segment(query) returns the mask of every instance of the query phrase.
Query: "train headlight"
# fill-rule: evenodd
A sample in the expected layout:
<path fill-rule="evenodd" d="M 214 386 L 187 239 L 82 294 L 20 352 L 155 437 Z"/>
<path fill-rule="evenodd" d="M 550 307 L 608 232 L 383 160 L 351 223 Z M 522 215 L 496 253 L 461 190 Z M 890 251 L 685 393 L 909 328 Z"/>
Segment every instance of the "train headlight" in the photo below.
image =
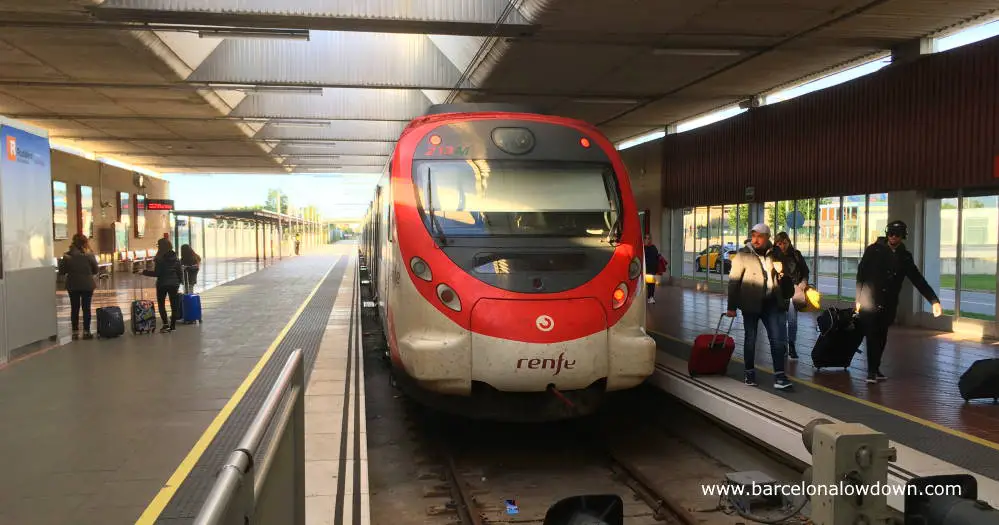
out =
<path fill-rule="evenodd" d="M 636 256 L 631 262 L 629 266 L 628 273 L 628 279 L 633 280 L 638 278 L 641 272 L 641 261 Z"/>
<path fill-rule="evenodd" d="M 617 286 L 612 294 L 612 308 L 617 309 L 623 306 L 628 296 L 628 289 L 627 284 L 622 282 Z"/>
<path fill-rule="evenodd" d="M 426 262 L 419 257 L 413 257 L 410 261 L 410 266 L 415 275 L 421 279 L 428 282 L 432 281 L 432 273 Z"/>
<path fill-rule="evenodd" d="M 495 145 L 504 152 L 515 155 L 522 155 L 531 151 L 535 145 L 535 139 L 533 134 L 528 128 L 510 128 L 503 127 L 496 128 L 491 132 L 491 137 Z"/>
<path fill-rule="evenodd" d="M 447 285 L 442 283 L 437 286 L 437 296 L 442 303 L 449 308 L 455 311 L 461 311 L 461 306 L 460 299 L 454 290 Z"/>

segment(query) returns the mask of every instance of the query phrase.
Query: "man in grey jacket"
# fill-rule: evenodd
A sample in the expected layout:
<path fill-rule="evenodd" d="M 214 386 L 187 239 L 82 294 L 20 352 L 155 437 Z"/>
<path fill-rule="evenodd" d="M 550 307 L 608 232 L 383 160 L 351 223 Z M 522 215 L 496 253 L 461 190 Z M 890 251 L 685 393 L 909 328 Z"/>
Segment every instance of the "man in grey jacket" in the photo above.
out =
<path fill-rule="evenodd" d="M 764 224 L 758 224 L 752 228 L 750 242 L 736 252 L 732 262 L 729 278 L 727 317 L 735 317 L 737 308 L 743 312 L 745 337 L 744 344 L 745 384 L 756 386 L 755 369 L 755 351 L 759 322 L 762 321 L 769 340 L 775 375 L 775 388 L 785 390 L 792 386 L 785 373 L 786 321 L 781 307 L 793 294 L 793 285 L 790 275 L 785 275 L 781 255 L 770 241 L 770 228 Z"/>

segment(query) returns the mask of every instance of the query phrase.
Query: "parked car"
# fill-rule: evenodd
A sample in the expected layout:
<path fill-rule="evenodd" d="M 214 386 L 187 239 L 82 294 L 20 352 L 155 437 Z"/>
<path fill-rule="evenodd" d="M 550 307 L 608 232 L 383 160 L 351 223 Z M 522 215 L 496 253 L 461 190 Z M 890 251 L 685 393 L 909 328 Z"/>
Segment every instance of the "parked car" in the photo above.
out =
<path fill-rule="evenodd" d="M 706 270 L 728 274 L 731 269 L 732 260 L 738 248 L 732 243 L 727 243 L 723 245 L 718 244 L 710 246 L 699 253 L 695 260 L 696 268 L 696 272 L 701 272 Z"/>

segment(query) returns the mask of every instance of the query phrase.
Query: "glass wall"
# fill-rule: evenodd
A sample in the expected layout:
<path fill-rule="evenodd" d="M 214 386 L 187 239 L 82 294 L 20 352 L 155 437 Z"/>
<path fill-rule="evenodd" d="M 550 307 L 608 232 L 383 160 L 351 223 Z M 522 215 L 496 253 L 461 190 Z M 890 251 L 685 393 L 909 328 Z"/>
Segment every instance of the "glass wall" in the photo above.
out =
<path fill-rule="evenodd" d="M 955 283 L 959 292 L 959 312 L 961 317 L 994 320 L 996 312 L 996 300 L 997 241 L 999 237 L 997 229 L 999 222 L 999 198 L 996 194 L 961 198 L 960 222 L 962 230 L 961 235 L 959 266 L 959 277 Z"/>
<path fill-rule="evenodd" d="M 925 219 L 921 230 L 906 241 L 912 250 L 911 242 L 925 241 L 923 272 L 931 286 L 938 292 L 946 316 L 991 321 L 996 319 L 996 275 L 999 256 L 999 194 L 992 192 L 968 192 L 936 195 L 924 201 Z M 774 232 L 787 231 L 796 247 L 806 259 L 811 273 L 810 283 L 819 289 L 826 301 L 854 302 L 857 267 L 867 246 L 883 236 L 889 218 L 887 193 L 864 195 L 834 196 L 761 203 L 764 219 Z M 683 277 L 720 282 L 727 280 L 729 256 L 749 238 L 749 204 L 732 204 L 690 209 L 684 213 L 684 256 Z M 923 301 L 923 311 L 929 311 L 928 305 Z"/>

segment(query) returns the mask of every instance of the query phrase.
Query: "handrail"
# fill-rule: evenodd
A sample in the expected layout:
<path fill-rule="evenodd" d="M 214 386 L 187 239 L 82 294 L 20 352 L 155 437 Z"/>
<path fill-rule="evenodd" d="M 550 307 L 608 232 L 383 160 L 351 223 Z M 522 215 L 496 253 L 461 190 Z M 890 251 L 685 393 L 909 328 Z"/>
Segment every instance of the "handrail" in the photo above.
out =
<path fill-rule="evenodd" d="M 218 525 L 232 523 L 254 523 L 252 517 L 257 514 L 269 515 L 273 510 L 256 508 L 268 488 L 261 479 L 257 484 L 253 478 L 243 480 L 247 475 L 255 473 L 258 466 L 254 465 L 254 458 L 268 430 L 273 427 L 272 445 L 266 449 L 267 457 L 261 459 L 261 465 L 269 465 L 283 451 L 282 447 L 290 429 L 290 450 L 285 450 L 293 464 L 290 470 L 294 478 L 290 484 L 273 484 L 275 492 L 291 490 L 282 507 L 276 511 L 285 516 L 281 521 L 293 525 L 304 525 L 304 367 L 301 349 L 295 349 L 288 358 L 277 379 L 247 430 L 220 470 L 215 483 L 194 521 L 194 525 Z M 277 498 L 267 498 L 267 502 L 279 504 L 281 499 L 279 494 Z M 266 468 L 262 476 L 269 476 L 271 468 Z"/>

